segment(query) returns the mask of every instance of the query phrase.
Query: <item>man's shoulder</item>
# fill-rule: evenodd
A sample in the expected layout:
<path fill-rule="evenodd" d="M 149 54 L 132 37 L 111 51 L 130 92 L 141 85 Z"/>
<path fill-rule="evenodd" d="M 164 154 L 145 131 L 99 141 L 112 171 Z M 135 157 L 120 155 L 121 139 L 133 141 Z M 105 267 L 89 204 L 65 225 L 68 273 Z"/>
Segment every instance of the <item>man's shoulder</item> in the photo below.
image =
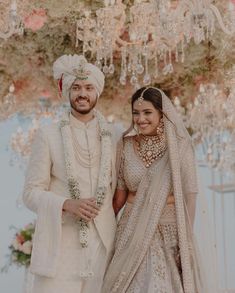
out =
<path fill-rule="evenodd" d="M 59 131 L 60 131 L 59 122 L 54 122 L 47 125 L 44 125 L 39 128 L 39 130 L 44 136 L 49 137 L 56 135 L 58 135 Z"/>

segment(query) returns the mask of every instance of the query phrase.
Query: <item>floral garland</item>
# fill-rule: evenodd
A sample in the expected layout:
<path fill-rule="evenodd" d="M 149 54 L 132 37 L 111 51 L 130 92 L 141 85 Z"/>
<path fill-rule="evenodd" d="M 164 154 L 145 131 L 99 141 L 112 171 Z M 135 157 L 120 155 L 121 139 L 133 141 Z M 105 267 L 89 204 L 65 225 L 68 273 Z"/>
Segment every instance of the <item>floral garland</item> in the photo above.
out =
<path fill-rule="evenodd" d="M 111 133 L 108 127 L 108 125 L 105 119 L 99 112 L 95 111 L 95 115 L 97 118 L 100 131 L 101 145 L 101 150 L 100 169 L 97 187 L 96 194 L 96 202 L 99 207 L 101 207 L 104 201 L 106 192 L 108 187 L 110 183 L 111 165 L 112 152 Z M 76 162 L 72 141 L 72 136 L 69 119 L 68 115 L 60 121 L 60 126 L 64 150 L 66 170 L 67 177 L 70 194 L 72 199 L 79 199 L 81 195 L 79 185 L 79 180 L 76 176 L 75 170 L 75 160 Z M 83 248 L 88 246 L 88 237 L 89 223 L 82 219 L 79 219 L 80 233 L 80 242 Z"/>

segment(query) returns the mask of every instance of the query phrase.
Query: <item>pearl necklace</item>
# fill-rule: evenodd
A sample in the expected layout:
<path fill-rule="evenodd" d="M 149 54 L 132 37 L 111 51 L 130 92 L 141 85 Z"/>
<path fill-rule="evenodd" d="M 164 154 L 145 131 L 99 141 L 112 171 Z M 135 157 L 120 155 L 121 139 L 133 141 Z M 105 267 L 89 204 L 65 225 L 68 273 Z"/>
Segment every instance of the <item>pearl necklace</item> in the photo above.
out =
<path fill-rule="evenodd" d="M 74 151 L 77 162 L 82 166 L 86 168 L 90 168 L 93 167 L 99 163 L 100 159 L 100 147 L 98 144 L 99 137 L 98 137 L 97 138 L 97 142 L 96 147 L 94 147 L 90 148 L 89 144 L 86 148 L 81 145 L 73 128 L 72 129 L 72 135 Z M 97 137 L 99 132 L 99 131 L 98 126 L 96 131 Z M 88 144 L 88 137 L 87 139 L 86 138 Z M 87 132 L 85 135 L 87 136 Z"/>
<path fill-rule="evenodd" d="M 151 136 L 146 136 L 142 135 L 140 141 L 136 140 L 137 144 L 137 151 L 139 156 L 144 163 L 147 168 L 149 168 L 154 161 L 159 158 L 163 157 L 167 147 L 164 131 L 164 127 L 162 119 L 161 120 L 159 125 L 157 128 L 157 135 Z"/>

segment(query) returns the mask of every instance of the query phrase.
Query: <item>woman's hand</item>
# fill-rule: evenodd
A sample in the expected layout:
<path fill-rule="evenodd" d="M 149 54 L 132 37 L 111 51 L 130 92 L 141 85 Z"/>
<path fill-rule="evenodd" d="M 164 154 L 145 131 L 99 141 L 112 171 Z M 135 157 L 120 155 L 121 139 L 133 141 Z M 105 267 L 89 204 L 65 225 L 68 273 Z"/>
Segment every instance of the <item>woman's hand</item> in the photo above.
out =
<path fill-rule="evenodd" d="M 125 204 L 127 199 L 128 192 L 125 190 L 116 189 L 113 200 L 113 208 L 116 216 L 118 213 Z"/>
<path fill-rule="evenodd" d="M 174 193 L 170 193 L 167 198 L 167 204 L 174 204 L 175 202 L 175 198 L 173 194 Z"/>

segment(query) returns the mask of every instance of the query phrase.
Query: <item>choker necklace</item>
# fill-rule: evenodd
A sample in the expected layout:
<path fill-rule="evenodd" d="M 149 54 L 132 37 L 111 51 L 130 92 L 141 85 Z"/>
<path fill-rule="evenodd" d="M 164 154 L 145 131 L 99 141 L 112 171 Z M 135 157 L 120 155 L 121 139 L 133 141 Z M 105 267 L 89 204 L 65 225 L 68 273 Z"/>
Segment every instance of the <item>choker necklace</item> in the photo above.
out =
<path fill-rule="evenodd" d="M 151 136 L 146 136 L 142 135 L 140 140 L 138 142 L 136 139 L 137 145 L 137 152 L 141 159 L 144 163 L 147 168 L 150 167 L 153 162 L 157 159 L 163 157 L 167 147 L 164 131 L 164 127 L 163 120 L 162 118 L 159 125 L 157 128 L 157 135 Z"/>

